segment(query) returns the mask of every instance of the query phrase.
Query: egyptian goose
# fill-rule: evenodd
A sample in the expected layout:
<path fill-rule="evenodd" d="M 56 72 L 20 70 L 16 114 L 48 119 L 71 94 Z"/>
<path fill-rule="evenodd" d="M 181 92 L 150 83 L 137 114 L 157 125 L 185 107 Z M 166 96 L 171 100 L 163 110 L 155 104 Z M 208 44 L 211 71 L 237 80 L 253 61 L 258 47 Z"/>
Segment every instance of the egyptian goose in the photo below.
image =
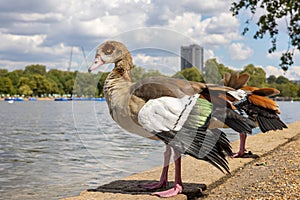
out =
<path fill-rule="evenodd" d="M 247 86 L 247 84 L 250 78 L 250 74 L 241 74 L 241 75 L 237 72 L 233 72 L 232 74 L 228 73 L 225 73 L 222 82 L 224 85 L 235 89 L 237 91 L 227 92 L 235 98 L 227 99 L 227 100 L 231 101 L 235 108 L 241 115 L 246 114 L 248 118 L 255 122 L 262 132 L 266 132 L 272 130 L 281 130 L 288 127 L 286 125 L 279 117 L 280 112 L 278 103 L 267 97 L 277 95 L 281 92 L 274 88 L 259 88 L 255 87 Z M 240 147 L 238 152 L 233 155 L 233 157 L 243 157 L 246 151 L 245 145 L 246 143 L 247 133 L 240 132 Z"/>
<path fill-rule="evenodd" d="M 164 165 L 159 182 L 143 185 L 142 187 L 150 189 L 160 188 L 167 185 L 168 181 L 168 169 L 172 148 L 174 152 L 175 168 L 175 181 L 174 188 L 164 191 L 152 193 L 161 197 L 167 197 L 174 196 L 182 192 L 183 188 L 181 177 L 181 155 L 186 154 L 198 159 L 207 161 L 222 171 L 229 172 L 226 155 L 232 155 L 231 147 L 225 134 L 217 128 L 224 126 L 220 121 L 237 131 L 246 133 L 250 133 L 254 125 L 252 121 L 234 111 L 232 108 L 231 102 L 226 99 L 228 91 L 236 91 L 228 87 L 212 85 L 208 85 L 201 83 L 164 77 L 151 77 L 140 81 L 136 83 L 132 83 L 130 77 L 130 71 L 133 66 L 132 58 L 129 51 L 122 43 L 115 41 L 107 41 L 100 45 L 97 50 L 94 62 L 88 70 L 92 71 L 103 64 L 112 63 L 116 64 L 113 69 L 106 79 L 104 87 L 104 92 L 111 117 L 123 128 L 128 131 L 150 139 L 162 140 L 166 145 L 166 150 L 164 154 Z"/>

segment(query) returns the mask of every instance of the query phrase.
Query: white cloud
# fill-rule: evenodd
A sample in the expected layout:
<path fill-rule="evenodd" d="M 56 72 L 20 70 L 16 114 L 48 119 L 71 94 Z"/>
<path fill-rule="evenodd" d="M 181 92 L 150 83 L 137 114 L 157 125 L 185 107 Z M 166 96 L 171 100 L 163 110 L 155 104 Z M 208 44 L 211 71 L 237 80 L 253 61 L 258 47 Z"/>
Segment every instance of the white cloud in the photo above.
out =
<path fill-rule="evenodd" d="M 88 52 L 101 42 L 110 38 L 122 40 L 130 49 L 155 48 L 162 49 L 178 55 L 180 46 L 195 43 L 203 45 L 209 57 L 227 58 L 225 65 L 236 65 L 235 62 L 247 59 L 251 56 L 253 50 L 239 42 L 244 39 L 239 33 L 240 25 L 239 20 L 231 15 L 229 8 L 232 1 L 222 0 L 167 0 L 163 1 L 153 0 L 105 0 L 101 1 L 95 0 L 84 1 L 80 0 L 59 1 L 45 0 L 41 2 L 34 0 L 27 0 L 26 3 L 15 0 L 6 1 L 0 0 L 0 19 L 1 23 L 0 32 L 0 51 L 1 67 L 10 65 L 23 67 L 24 63 L 30 64 L 38 62 L 47 65 L 60 67 L 69 60 L 71 46 L 83 47 Z M 296 56 L 296 62 L 300 63 L 300 56 Z M 147 62 L 156 62 L 154 57 Z M 231 52 L 224 52 L 223 49 L 229 49 Z M 271 59 L 277 59 L 277 57 L 267 57 Z M 149 28 L 155 26 L 156 30 Z M 78 48 L 76 54 L 80 54 Z"/>
<path fill-rule="evenodd" d="M 221 46 L 226 45 L 233 41 L 241 38 L 237 30 L 239 24 L 238 20 L 230 15 L 231 14 L 221 13 L 211 18 L 207 18 L 203 20 L 201 15 L 196 13 L 189 12 L 185 12 L 168 21 L 167 27 L 173 30 L 176 30 L 181 33 L 185 34 L 190 37 L 196 40 L 198 43 L 206 48 L 218 48 Z"/>
<path fill-rule="evenodd" d="M 287 70 L 289 71 L 284 72 L 281 68 L 272 66 L 267 66 L 263 69 L 266 71 L 267 78 L 268 77 L 271 75 L 275 75 L 276 77 L 280 76 L 284 76 L 290 80 L 300 80 L 300 66 L 292 66 Z"/>
<path fill-rule="evenodd" d="M 26 52 L 30 50 L 30 47 L 33 47 L 41 45 L 47 36 L 45 35 L 28 35 L 30 36 L 25 35 L 21 35 L 5 34 L 1 34 L 0 32 L 0 40 L 4 42 L 1 43 L 0 50 L 0 51 L 9 50 L 20 50 Z"/>
<path fill-rule="evenodd" d="M 149 69 L 156 70 L 157 70 L 164 74 L 168 75 L 172 75 L 179 71 L 180 69 L 180 57 L 176 56 L 165 56 L 161 57 L 157 56 L 151 56 L 144 54 L 138 54 L 133 57 L 134 62 L 137 66 L 141 66 L 146 69 L 149 70 Z"/>
<path fill-rule="evenodd" d="M 211 17 L 212 18 L 206 19 L 210 22 L 209 23 L 206 30 L 208 34 L 209 33 L 215 34 L 218 33 L 225 34 L 229 32 L 237 32 L 237 28 L 239 27 L 239 23 L 238 19 L 232 16 L 232 14 L 228 13 L 220 13 L 219 15 Z"/>
<path fill-rule="evenodd" d="M 285 75 L 284 71 L 280 68 L 279 67 L 271 66 L 266 66 L 264 69 L 266 73 L 266 76 L 269 77 L 271 75 L 273 75 L 277 77 L 283 75 Z"/>
<path fill-rule="evenodd" d="M 229 52 L 231 59 L 236 60 L 245 60 L 252 56 L 253 52 L 253 50 L 249 47 L 242 43 L 232 43 L 229 47 Z"/>

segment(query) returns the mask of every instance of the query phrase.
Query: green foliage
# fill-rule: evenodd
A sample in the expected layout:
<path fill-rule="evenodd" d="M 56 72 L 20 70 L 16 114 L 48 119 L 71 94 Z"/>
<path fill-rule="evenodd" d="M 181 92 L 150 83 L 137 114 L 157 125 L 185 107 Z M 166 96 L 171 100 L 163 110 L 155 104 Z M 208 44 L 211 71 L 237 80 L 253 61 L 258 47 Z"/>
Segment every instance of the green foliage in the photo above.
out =
<path fill-rule="evenodd" d="M 8 75 L 8 70 L 6 69 L 0 69 L 0 77 L 4 77 Z"/>
<path fill-rule="evenodd" d="M 5 69 L 0 69 L 0 95 L 5 94 L 13 95 L 36 96 L 52 95 L 57 94 L 61 95 L 88 96 L 103 96 L 103 91 L 104 83 L 109 73 L 110 72 L 99 72 L 96 74 L 77 72 L 64 71 L 53 69 L 45 72 L 45 69 L 43 65 L 30 65 L 24 70 L 15 70 L 11 72 Z M 295 84 L 283 76 L 276 77 L 272 75 L 266 79 L 266 72 L 261 68 L 251 64 L 244 67 L 240 74 L 247 73 L 252 77 L 247 85 L 259 87 L 274 87 L 281 91 L 280 96 L 287 97 L 300 97 L 300 84 Z M 205 78 L 206 83 L 219 83 L 225 72 L 232 72 L 234 71 L 220 63 L 218 63 L 216 59 L 211 59 L 206 62 L 205 77 L 201 73 L 198 69 L 194 67 L 185 69 L 176 73 L 173 77 L 178 78 L 185 79 L 190 81 L 203 82 Z M 132 81 L 136 81 L 149 76 L 163 76 L 158 70 L 149 70 L 147 71 L 141 67 L 137 67 L 135 66 L 131 74 Z"/>
<path fill-rule="evenodd" d="M 192 68 L 187 68 L 178 72 L 171 77 L 177 78 L 189 80 L 189 81 L 202 82 L 204 81 L 200 71 L 195 67 L 190 67 Z"/>
<path fill-rule="evenodd" d="M 145 72 L 145 71 L 142 67 L 138 67 L 134 65 L 132 71 L 131 69 L 131 74 L 130 74 L 132 82 L 135 82 L 142 79 Z"/>
<path fill-rule="evenodd" d="M 98 96 L 98 92 L 97 87 L 101 74 L 99 77 L 99 74 L 83 73 L 77 73 L 76 79 L 75 80 L 73 89 L 72 93 L 77 96 Z"/>
<path fill-rule="evenodd" d="M 46 66 L 37 64 L 35 65 L 29 65 L 25 67 L 25 69 L 24 74 L 28 75 L 37 74 L 42 75 L 46 75 Z"/>
<path fill-rule="evenodd" d="M 222 64 L 218 63 L 216 59 L 217 58 L 212 58 L 214 59 L 208 59 L 205 64 L 205 73 L 204 78 L 206 83 L 210 83 L 219 84 L 221 80 L 225 73 L 226 72 L 232 73 L 233 71 L 234 70 L 230 69 Z"/>
<path fill-rule="evenodd" d="M 142 77 L 143 78 L 149 77 L 152 76 L 164 76 L 157 70 L 149 70 L 145 72 L 144 73 Z"/>
<path fill-rule="evenodd" d="M 103 92 L 104 87 L 104 83 L 109 73 L 110 72 L 98 72 L 98 75 L 100 78 L 97 85 L 98 93 L 100 97 L 103 97 L 104 95 L 104 90 Z"/>
<path fill-rule="evenodd" d="M 17 86 L 20 78 L 23 74 L 23 70 L 15 70 L 13 71 L 8 73 L 7 76 L 8 77 L 9 77 L 12 82 L 15 92 L 16 90 L 17 92 L 18 88 Z"/>
<path fill-rule="evenodd" d="M 275 81 L 275 83 L 280 84 L 284 84 L 291 83 L 287 78 L 283 76 L 279 76 Z"/>
<path fill-rule="evenodd" d="M 149 70 L 147 71 L 141 67 L 134 66 L 132 70 L 131 71 L 131 75 L 130 73 L 132 83 L 133 82 L 137 82 L 137 81 L 147 77 L 154 76 L 164 76 L 157 70 Z"/>
<path fill-rule="evenodd" d="M 20 87 L 18 93 L 19 91 L 19 94 L 23 95 L 27 97 L 27 96 L 31 96 L 33 93 L 33 92 L 30 87 L 31 86 L 29 86 L 25 84 L 26 85 L 23 85 Z"/>
<path fill-rule="evenodd" d="M 279 33 L 279 20 L 285 20 L 286 30 L 285 32 L 288 34 L 288 48 L 286 52 L 282 53 L 280 64 L 281 68 L 286 71 L 293 63 L 294 48 L 300 51 L 300 23 L 299 25 L 300 17 L 300 4 L 299 0 L 247 0 L 240 0 L 233 3 L 231 9 L 233 15 L 239 15 L 242 9 L 251 11 L 252 15 L 258 14 L 260 15 L 256 23 L 258 28 L 254 35 L 254 39 L 262 39 L 267 33 L 270 37 L 271 41 L 271 46 L 267 52 L 271 53 L 275 52 L 277 47 L 277 37 Z M 243 34 L 249 31 L 248 24 L 252 21 L 253 17 L 245 22 L 247 26 L 244 29 Z M 262 13 L 261 9 L 265 9 Z"/>
<path fill-rule="evenodd" d="M 299 97 L 300 91 L 300 85 L 297 85 L 292 82 L 285 77 L 284 76 L 280 76 L 276 78 L 276 77 L 272 75 L 267 78 L 269 85 L 269 87 L 273 87 L 279 90 L 280 92 L 279 96 L 286 97 Z M 271 81 L 269 81 L 269 80 L 273 80 Z"/>
<path fill-rule="evenodd" d="M 296 97 L 298 92 L 298 89 L 296 85 L 290 82 L 289 83 L 277 84 L 272 84 L 271 86 L 279 90 L 280 92 L 281 93 L 277 96 L 288 97 Z"/>
<path fill-rule="evenodd" d="M 260 67 L 256 67 L 252 64 L 248 64 L 250 65 L 245 66 L 243 70 L 240 72 L 241 74 L 246 73 L 250 74 L 250 79 L 248 83 L 248 85 L 252 86 L 261 87 L 265 87 L 266 85 L 266 74 L 264 70 Z"/>
<path fill-rule="evenodd" d="M 38 96 L 40 97 L 47 94 L 51 94 L 51 90 L 52 90 L 51 86 L 52 86 L 50 82 L 46 79 L 46 76 L 44 76 L 37 74 L 35 74 L 31 76 L 31 80 L 30 83 L 32 87 L 33 94 L 34 96 Z"/>
<path fill-rule="evenodd" d="M 270 84 L 274 84 L 276 80 L 276 76 L 272 75 L 267 78 L 267 83 Z"/>
<path fill-rule="evenodd" d="M 151 69 L 147 71 L 143 68 L 142 67 L 138 67 L 134 65 L 133 68 L 130 73 L 130 77 L 132 82 L 136 82 L 144 78 L 152 76 L 164 76 L 157 70 L 155 70 Z"/>
<path fill-rule="evenodd" d="M 13 87 L 12 82 L 8 77 L 1 77 L 0 75 L 0 94 L 14 94 L 15 92 Z"/>
<path fill-rule="evenodd" d="M 107 77 L 108 73 L 104 73 L 103 72 L 104 76 L 100 78 L 100 76 L 88 73 L 73 72 L 57 70 L 58 69 L 52 69 L 47 72 L 45 65 L 30 65 L 25 67 L 25 70 L 16 70 L 9 72 L 5 69 L 0 69 L 0 94 L 7 94 L 12 95 L 17 94 L 23 96 L 45 96 L 57 94 L 60 95 L 66 95 L 64 94 L 72 95 L 72 94 L 80 96 L 96 96 L 102 92 L 103 88 L 101 88 L 101 92 L 98 92 L 97 85 L 100 79 L 101 84 L 98 85 L 104 85 L 105 78 Z"/>

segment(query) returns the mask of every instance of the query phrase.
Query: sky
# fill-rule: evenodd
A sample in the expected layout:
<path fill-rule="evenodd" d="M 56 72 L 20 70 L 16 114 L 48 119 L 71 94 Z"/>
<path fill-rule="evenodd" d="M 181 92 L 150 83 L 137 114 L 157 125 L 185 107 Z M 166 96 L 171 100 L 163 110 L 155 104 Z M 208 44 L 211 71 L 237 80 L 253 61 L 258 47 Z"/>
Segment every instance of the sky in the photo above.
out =
<path fill-rule="evenodd" d="M 283 75 L 292 80 L 300 80 L 300 53 L 295 51 L 295 64 L 285 74 L 278 65 L 281 53 L 287 50 L 287 40 L 284 27 L 285 22 L 278 22 L 281 34 L 278 38 L 278 51 L 272 54 L 267 54 L 270 43 L 267 36 L 264 40 L 252 40 L 253 31 L 242 37 L 241 33 L 245 25 L 245 20 L 251 17 L 246 11 L 239 16 L 234 18 L 229 10 L 232 0 L 166 0 L 162 1 L 152 0 L 72 0 L 65 1 L 57 0 L 0 0 L 0 68 L 9 70 L 24 69 L 26 65 L 37 64 L 47 65 L 47 69 L 76 70 L 85 71 L 94 58 L 95 48 L 101 43 L 107 40 L 117 40 L 123 42 L 132 53 L 135 64 L 149 69 L 157 69 L 165 73 L 171 74 L 180 70 L 180 46 L 196 43 L 204 47 L 205 51 L 204 55 L 206 59 L 211 58 L 216 58 L 218 62 L 237 70 L 241 70 L 248 64 L 262 67 L 268 75 Z M 256 31 L 255 22 L 249 28 Z"/>

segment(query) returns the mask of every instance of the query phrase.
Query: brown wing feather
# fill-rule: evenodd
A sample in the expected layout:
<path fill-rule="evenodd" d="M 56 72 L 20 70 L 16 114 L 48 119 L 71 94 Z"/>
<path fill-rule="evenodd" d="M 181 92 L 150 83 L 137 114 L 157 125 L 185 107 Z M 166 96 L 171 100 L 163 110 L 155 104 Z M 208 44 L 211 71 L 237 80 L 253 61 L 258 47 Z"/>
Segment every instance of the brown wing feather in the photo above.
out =
<path fill-rule="evenodd" d="M 223 84 L 226 86 L 228 85 L 230 80 L 231 74 L 227 72 L 224 74 Z"/>
<path fill-rule="evenodd" d="M 143 79 L 134 84 L 130 89 L 131 94 L 133 94 L 141 98 L 146 101 L 150 99 L 154 99 L 157 98 L 164 96 L 176 97 L 180 98 L 184 96 L 185 95 L 191 95 L 202 92 L 203 89 L 206 88 L 206 85 L 202 83 L 194 82 L 186 81 L 188 80 L 170 78 L 166 77 L 149 77 L 144 79 Z"/>
<path fill-rule="evenodd" d="M 255 90 L 251 93 L 261 96 L 272 96 L 277 95 L 281 92 L 280 91 L 274 88 L 262 88 L 260 89 Z"/>
<path fill-rule="evenodd" d="M 237 72 L 233 72 L 231 75 L 230 80 L 227 86 L 234 88 L 235 88 L 235 86 L 237 82 L 239 77 L 239 73 Z"/>
<path fill-rule="evenodd" d="M 250 78 L 250 75 L 248 74 L 241 74 L 243 75 L 239 75 L 239 77 L 236 83 L 235 84 L 235 89 L 239 89 L 247 85 L 248 82 Z"/>
<path fill-rule="evenodd" d="M 249 102 L 255 105 L 260 106 L 264 108 L 276 111 L 278 113 L 280 113 L 278 106 L 278 104 L 276 102 L 269 98 L 266 98 L 266 97 L 253 94 L 250 94 L 248 98 Z"/>
<path fill-rule="evenodd" d="M 259 88 L 251 86 L 245 86 L 241 88 L 242 90 L 249 91 L 251 92 L 259 89 Z"/>

